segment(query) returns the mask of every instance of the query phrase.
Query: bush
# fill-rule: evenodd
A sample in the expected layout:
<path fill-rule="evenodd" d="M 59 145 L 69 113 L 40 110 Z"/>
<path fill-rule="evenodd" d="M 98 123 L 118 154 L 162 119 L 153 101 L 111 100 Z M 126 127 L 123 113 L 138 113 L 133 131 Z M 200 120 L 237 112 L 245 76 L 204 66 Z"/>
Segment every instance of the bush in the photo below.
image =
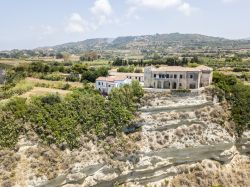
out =
<path fill-rule="evenodd" d="M 225 95 L 225 99 L 232 105 L 231 113 L 233 121 L 236 123 L 236 135 L 240 138 L 243 132 L 250 129 L 250 86 L 244 85 L 241 81 L 237 80 L 234 76 L 227 76 L 222 74 L 216 73 L 214 73 L 214 77 L 213 80 L 216 87 L 215 91 L 219 93 L 219 99 L 222 100 L 223 94 Z"/>
<path fill-rule="evenodd" d="M 25 103 L 27 101 L 23 98 L 16 98 L 11 100 L 9 100 L 11 101 L 1 108 L 0 109 L 1 110 L 0 115 L 0 149 L 6 148 L 10 148 L 14 147 L 18 140 L 18 138 L 20 134 L 23 130 L 24 129 L 23 125 L 26 118 L 27 106 Z"/>
<path fill-rule="evenodd" d="M 245 68 L 235 68 L 234 67 L 233 72 L 249 72 L 249 69 Z"/>
<path fill-rule="evenodd" d="M 64 90 L 69 90 L 71 88 L 70 84 L 66 83 L 68 84 L 64 84 L 62 88 Z"/>
<path fill-rule="evenodd" d="M 41 77 L 43 79 L 53 81 L 57 81 L 64 80 L 64 76 L 58 73 L 51 73 L 53 74 L 48 74 Z"/>
<path fill-rule="evenodd" d="M 66 81 L 73 82 L 79 82 L 80 80 L 79 74 L 76 74 L 72 73 L 66 77 Z"/>
<path fill-rule="evenodd" d="M 191 93 L 191 90 L 187 89 L 179 89 L 175 90 L 171 90 L 171 93 L 175 94 L 176 92 L 176 94 L 181 93 Z"/>
<path fill-rule="evenodd" d="M 135 69 L 135 67 L 133 66 L 126 66 L 128 67 L 123 66 L 121 68 L 120 66 L 117 70 L 117 72 L 129 73 L 133 73 Z"/>

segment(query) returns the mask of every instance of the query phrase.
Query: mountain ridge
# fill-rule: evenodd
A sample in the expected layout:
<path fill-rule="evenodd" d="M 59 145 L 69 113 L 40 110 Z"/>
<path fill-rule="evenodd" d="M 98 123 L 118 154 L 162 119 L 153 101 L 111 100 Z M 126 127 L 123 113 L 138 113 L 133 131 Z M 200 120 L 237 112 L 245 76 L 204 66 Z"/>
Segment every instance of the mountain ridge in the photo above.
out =
<path fill-rule="evenodd" d="M 202 49 L 212 49 L 216 50 L 221 49 L 231 49 L 250 48 L 250 41 L 246 40 L 232 40 L 220 37 L 216 37 L 199 34 L 189 34 L 172 33 L 168 34 L 143 35 L 135 36 L 122 36 L 114 38 L 99 38 L 87 39 L 82 41 L 74 42 L 67 43 L 49 47 L 41 47 L 34 50 L 54 51 L 59 52 L 80 53 L 84 51 L 95 50 L 99 51 L 112 50 L 138 50 L 142 51 L 149 50 L 163 51 L 167 49 L 170 49 L 174 51 L 179 51 L 187 49 L 193 50 Z"/>

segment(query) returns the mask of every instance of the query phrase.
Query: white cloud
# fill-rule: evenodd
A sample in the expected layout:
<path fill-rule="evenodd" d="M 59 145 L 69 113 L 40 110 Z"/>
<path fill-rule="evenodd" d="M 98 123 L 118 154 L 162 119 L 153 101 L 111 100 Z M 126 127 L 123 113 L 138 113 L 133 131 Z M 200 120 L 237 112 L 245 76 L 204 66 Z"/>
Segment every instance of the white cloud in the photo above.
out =
<path fill-rule="evenodd" d="M 133 4 L 137 6 L 143 6 L 149 8 L 164 9 L 170 7 L 174 7 L 179 5 L 183 2 L 180 0 L 129 0 L 127 1 L 131 4 Z"/>
<path fill-rule="evenodd" d="M 81 16 L 79 15 L 81 14 L 76 13 L 72 13 L 70 17 L 70 20 L 73 21 L 78 22 L 82 22 L 83 20 Z"/>
<path fill-rule="evenodd" d="M 115 20 L 114 21 L 111 17 L 113 11 L 110 3 L 109 0 L 96 0 L 93 5 L 90 9 L 91 12 L 94 16 L 92 20 L 88 20 L 88 21 L 82 18 L 82 16 L 78 13 L 73 13 L 68 19 L 66 28 L 66 32 L 71 33 L 78 33 L 80 34 L 95 30 L 96 30 L 101 26 L 105 24 L 110 23 L 117 21 L 117 19 Z"/>
<path fill-rule="evenodd" d="M 96 0 L 93 7 L 91 9 L 92 13 L 98 16 L 100 15 L 104 15 L 107 16 L 111 15 L 112 11 L 112 8 L 110 2 L 107 0 Z"/>
<path fill-rule="evenodd" d="M 187 16 L 190 16 L 192 11 L 192 9 L 190 5 L 191 4 L 185 3 L 181 4 L 178 8 L 178 10 Z"/>
<path fill-rule="evenodd" d="M 68 18 L 67 23 L 65 30 L 66 32 L 71 33 L 84 33 L 90 30 L 89 23 L 82 18 L 80 14 L 76 13 L 74 13 Z"/>
<path fill-rule="evenodd" d="M 183 13 L 183 14 L 188 16 L 191 15 L 193 9 L 190 4 L 189 4 L 183 1 L 185 0 L 127 0 L 127 1 L 131 6 L 132 7 L 143 7 L 151 9 L 158 9 L 163 10 L 167 8 L 174 8 L 178 10 Z M 130 12 L 129 10 L 128 12 Z"/>
<path fill-rule="evenodd" d="M 96 0 L 92 8 L 90 9 L 91 11 L 94 15 L 97 21 L 97 25 L 94 27 L 98 27 L 104 25 L 104 24 L 113 22 L 112 18 L 110 18 L 112 14 L 113 10 L 111 5 L 109 1 L 110 0 Z"/>

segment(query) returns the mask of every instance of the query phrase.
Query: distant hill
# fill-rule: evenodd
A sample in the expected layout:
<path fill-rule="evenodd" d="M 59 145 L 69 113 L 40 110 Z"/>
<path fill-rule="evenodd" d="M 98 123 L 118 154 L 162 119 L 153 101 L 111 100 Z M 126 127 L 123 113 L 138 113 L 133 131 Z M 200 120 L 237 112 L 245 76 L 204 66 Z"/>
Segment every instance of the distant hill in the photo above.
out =
<path fill-rule="evenodd" d="M 108 50 L 135 50 L 148 51 L 152 50 L 157 51 L 177 51 L 193 50 L 202 49 L 206 50 L 229 49 L 250 48 L 250 41 L 246 40 L 231 40 L 223 38 L 217 37 L 208 36 L 197 34 L 188 34 L 173 33 L 169 34 L 157 34 L 153 35 L 133 36 L 129 36 L 113 38 L 100 38 L 84 40 L 84 41 L 68 43 L 51 47 L 46 47 L 35 49 L 37 50 L 52 51 L 61 52 L 80 53 L 84 51 L 93 50 L 99 50 L 103 51 Z"/>

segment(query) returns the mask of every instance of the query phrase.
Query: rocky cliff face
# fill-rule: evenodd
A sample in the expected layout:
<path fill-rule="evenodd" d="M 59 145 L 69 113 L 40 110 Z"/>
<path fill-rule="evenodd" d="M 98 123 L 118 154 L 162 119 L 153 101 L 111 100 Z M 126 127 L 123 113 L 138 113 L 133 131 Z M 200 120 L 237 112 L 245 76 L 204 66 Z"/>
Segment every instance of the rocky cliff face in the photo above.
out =
<path fill-rule="evenodd" d="M 122 186 L 167 186 L 171 187 L 184 186 L 211 186 L 215 185 L 232 186 L 250 186 L 250 163 L 249 154 L 250 150 L 249 141 L 249 133 L 245 133 L 244 142 L 235 144 L 235 139 L 230 130 L 234 125 L 229 121 L 230 113 L 226 110 L 228 106 L 219 104 L 212 97 L 205 93 L 195 96 L 185 96 L 181 97 L 171 96 L 165 93 L 147 93 L 142 102 L 138 115 L 137 125 L 141 126 L 141 131 L 122 136 L 116 139 L 108 137 L 104 142 L 91 135 L 81 138 L 82 145 L 77 150 L 59 149 L 53 145 L 49 147 L 42 145 L 32 133 L 26 137 L 20 137 L 20 141 L 14 150 L 5 150 L 0 152 L 0 184 L 5 187 L 10 186 L 20 187 L 24 186 L 45 187 L 78 187 L 93 186 L 97 187 Z"/>

